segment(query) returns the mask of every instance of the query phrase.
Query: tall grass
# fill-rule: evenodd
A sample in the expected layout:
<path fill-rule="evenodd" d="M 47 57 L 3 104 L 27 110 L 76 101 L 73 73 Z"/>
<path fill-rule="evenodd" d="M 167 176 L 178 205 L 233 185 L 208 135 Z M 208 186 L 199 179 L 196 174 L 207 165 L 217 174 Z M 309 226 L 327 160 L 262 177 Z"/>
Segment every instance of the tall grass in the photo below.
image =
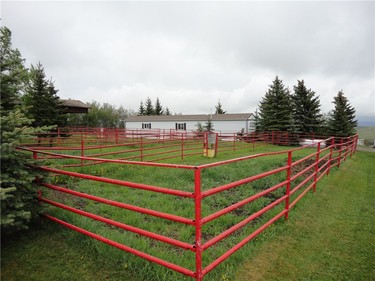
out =
<path fill-rule="evenodd" d="M 52 183 L 62 185 L 78 191 L 134 205 L 184 217 L 194 219 L 194 201 L 190 198 L 183 198 L 93 181 L 79 180 L 60 175 L 53 178 Z M 195 257 L 193 252 L 185 251 L 167 244 L 160 242 L 59 209 L 51 207 L 48 213 L 71 223 L 115 241 L 195 271 Z M 194 226 L 184 225 L 83 199 L 79 199 L 58 192 L 44 191 L 46 197 L 80 209 L 133 226 L 192 244 L 194 243 L 195 233 Z M 103 163 L 98 165 L 69 168 L 70 170 L 88 174 L 192 192 L 194 191 L 194 178 L 192 170 L 170 169 L 137 165 L 126 165 Z M 262 173 L 286 164 L 286 154 L 281 154 L 242 161 L 202 170 L 202 191 L 207 190 L 217 186 Z M 71 232 L 72 237 L 78 236 L 95 250 L 98 255 L 105 259 L 116 257 L 132 269 L 136 269 L 139 280 L 192 280 L 187 277 L 129 254 Z M 206 198 L 202 201 L 202 215 L 206 216 L 231 205 L 273 185 L 285 180 L 285 171 L 262 179 Z M 214 237 L 280 197 L 286 192 L 283 187 L 270 195 L 257 200 L 204 225 L 202 232 L 203 243 Z M 215 245 L 209 248 L 203 255 L 204 266 L 206 266 L 240 241 L 281 210 L 284 207 L 280 205 Z M 250 148 L 244 151 L 230 151 L 221 153 L 214 159 L 202 158 L 202 156 L 192 156 L 183 160 L 177 158 L 169 161 L 178 164 L 196 165 L 229 159 L 251 153 L 255 154 L 259 152 L 285 150 L 285 147 L 268 146 L 260 148 Z M 224 279 L 233 274 L 233 263 L 225 263 L 207 275 L 204 280 L 217 280 Z M 295 159 L 300 158 L 315 151 L 315 149 L 305 149 L 294 152 Z M 246 258 L 246 249 L 237 253 L 231 260 L 237 262 Z"/>

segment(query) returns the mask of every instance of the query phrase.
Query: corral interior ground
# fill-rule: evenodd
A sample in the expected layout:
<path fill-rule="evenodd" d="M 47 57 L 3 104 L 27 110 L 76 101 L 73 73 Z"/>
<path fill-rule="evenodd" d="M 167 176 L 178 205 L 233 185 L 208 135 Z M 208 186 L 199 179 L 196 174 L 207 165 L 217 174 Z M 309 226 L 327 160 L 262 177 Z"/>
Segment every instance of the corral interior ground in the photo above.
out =
<path fill-rule="evenodd" d="M 70 231 L 47 223 L 42 229 L 36 229 L 25 234 L 4 245 L 2 253 L 2 280 L 55 280 L 57 276 L 59 280 L 154 280 L 153 269 L 140 262 L 138 268 L 133 268 L 137 263 L 129 264 L 126 259 L 121 259 L 103 254 L 102 246 L 92 247 L 91 241 L 79 235 L 71 235 Z M 331 177 L 319 184 L 316 194 L 308 194 L 291 213 L 291 219 L 288 223 L 280 222 L 269 229 L 249 247 L 240 251 L 241 258 L 234 256 L 220 268 L 220 275 L 215 275 L 216 280 L 234 280 L 234 273 L 240 269 L 243 261 L 253 257 L 255 258 L 262 253 L 261 248 L 268 243 L 278 239 L 277 235 L 287 231 L 293 223 L 293 218 L 299 216 L 309 224 L 315 216 L 310 213 L 303 214 L 305 207 L 308 211 L 308 206 L 319 200 L 318 195 L 322 190 L 326 190 L 324 186 L 330 182 L 331 178 L 336 178 L 331 188 L 336 190 L 341 184 L 342 172 L 341 168 L 333 172 Z M 358 165 L 368 167 L 373 163 L 374 158 L 361 157 L 363 154 L 355 154 L 351 160 L 345 162 L 343 168 L 347 167 L 352 161 L 359 170 Z M 362 260 L 364 268 L 369 268 L 373 249 Z M 320 208 L 324 208 L 330 197 L 328 192 L 327 197 L 320 198 Z M 368 206 L 369 202 L 358 200 L 357 207 Z M 371 178 L 372 169 L 364 169 L 365 175 Z M 350 218 L 350 223 L 359 219 L 361 215 Z M 159 276 L 157 280 L 173 280 L 166 275 L 164 279 Z M 312 242 L 313 247 L 320 247 L 320 242 Z M 368 188 L 366 181 L 356 181 L 361 185 L 365 184 Z M 351 193 L 350 188 L 346 193 L 338 192 L 337 195 Z M 298 227 L 296 232 L 292 237 L 298 237 Z M 346 169 L 347 174 L 351 175 L 351 170 Z M 245 278 L 237 280 L 248 280 L 245 272 Z M 330 200 L 336 200 L 341 201 L 339 197 Z M 275 280 L 272 278 L 268 278 L 262 280 Z M 343 205 L 336 206 L 339 210 Z M 370 218 L 374 219 L 373 212 Z M 240 274 L 237 278 L 242 278 Z"/>

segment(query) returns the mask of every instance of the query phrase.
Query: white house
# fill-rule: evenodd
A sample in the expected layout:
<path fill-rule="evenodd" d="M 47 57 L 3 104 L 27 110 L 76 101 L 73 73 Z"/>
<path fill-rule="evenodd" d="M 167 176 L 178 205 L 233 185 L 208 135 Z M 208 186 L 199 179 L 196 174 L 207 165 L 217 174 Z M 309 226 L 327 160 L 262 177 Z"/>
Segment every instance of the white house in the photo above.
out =
<path fill-rule="evenodd" d="M 195 131 L 197 128 L 197 124 L 200 123 L 204 126 L 210 118 L 213 124 L 214 131 L 219 132 L 226 132 L 231 133 L 238 132 L 242 130 L 246 133 L 251 132 L 255 130 L 255 116 L 251 113 L 238 113 L 234 114 L 211 114 L 183 115 L 167 115 L 145 116 L 131 116 L 125 119 L 125 129 L 170 129 L 190 131 Z"/>

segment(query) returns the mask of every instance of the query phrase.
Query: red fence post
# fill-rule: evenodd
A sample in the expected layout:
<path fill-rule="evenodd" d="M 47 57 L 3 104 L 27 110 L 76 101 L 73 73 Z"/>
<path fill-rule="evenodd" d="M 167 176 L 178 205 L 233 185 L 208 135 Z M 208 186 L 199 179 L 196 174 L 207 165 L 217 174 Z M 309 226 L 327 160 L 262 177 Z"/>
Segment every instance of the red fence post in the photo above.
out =
<path fill-rule="evenodd" d="M 333 152 L 334 142 L 335 144 L 335 139 L 333 136 L 331 142 L 330 153 L 328 162 L 328 166 L 326 175 L 329 175 L 330 170 L 331 166 Z"/>
<path fill-rule="evenodd" d="M 195 167 L 194 172 L 195 192 L 194 190 L 195 208 L 195 254 L 196 270 L 195 275 L 196 281 L 201 281 L 203 280 L 202 269 L 202 255 L 201 238 L 202 234 L 201 209 L 201 203 L 202 199 L 201 192 L 201 170 L 197 167 Z"/>
<path fill-rule="evenodd" d="M 36 160 L 38 159 L 37 151 L 33 151 L 33 159 Z"/>
<path fill-rule="evenodd" d="M 287 221 L 289 214 L 289 205 L 291 181 L 290 182 L 291 177 L 292 161 L 292 151 L 288 151 L 288 155 L 287 166 L 288 166 L 287 173 L 287 179 L 286 190 L 286 194 L 287 198 L 285 200 L 285 210 L 286 208 L 285 218 Z"/>
<path fill-rule="evenodd" d="M 115 133 L 115 141 L 117 145 L 118 143 L 118 128 L 116 128 Z"/>
<path fill-rule="evenodd" d="M 81 157 L 84 157 L 84 140 L 82 137 L 81 142 Z M 85 160 L 81 159 L 81 166 L 83 166 L 83 161 Z"/>
<path fill-rule="evenodd" d="M 218 149 L 218 134 L 216 134 L 215 147 L 215 157 L 217 155 Z"/>
<path fill-rule="evenodd" d="M 143 138 L 141 135 L 140 142 L 140 158 L 142 162 L 143 160 Z"/>
<path fill-rule="evenodd" d="M 184 133 L 182 133 L 181 142 L 181 158 L 183 161 L 184 157 Z"/>
<path fill-rule="evenodd" d="M 340 167 L 341 160 L 342 150 L 343 142 L 343 138 L 341 138 L 340 144 L 339 148 L 340 146 L 339 150 L 338 163 L 338 167 Z"/>
<path fill-rule="evenodd" d="M 57 132 L 58 142 L 58 146 L 60 146 L 60 128 L 58 128 Z"/>
<path fill-rule="evenodd" d="M 315 170 L 314 173 L 314 179 L 313 192 L 317 191 L 316 190 L 316 187 L 317 177 L 319 166 L 320 151 L 320 147 L 321 143 L 319 141 L 317 147 L 316 161 L 314 169 Z"/>

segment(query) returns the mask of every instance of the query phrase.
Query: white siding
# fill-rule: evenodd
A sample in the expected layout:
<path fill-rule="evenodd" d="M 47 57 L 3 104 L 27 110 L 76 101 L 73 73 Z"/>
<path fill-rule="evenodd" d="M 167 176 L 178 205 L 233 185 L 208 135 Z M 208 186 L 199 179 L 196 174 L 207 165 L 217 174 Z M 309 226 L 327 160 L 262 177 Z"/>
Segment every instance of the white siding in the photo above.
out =
<path fill-rule="evenodd" d="M 199 122 L 204 126 L 208 120 L 201 120 L 203 121 L 173 121 L 141 122 L 135 122 L 127 121 L 125 125 L 127 129 L 142 129 L 142 124 L 146 124 L 151 123 L 151 129 L 176 129 L 176 124 L 186 124 L 186 131 L 194 131 L 197 129 L 196 124 Z M 253 118 L 246 121 L 212 121 L 213 123 L 214 130 L 218 132 L 225 132 L 232 133 L 239 132 L 243 129 L 245 133 L 246 131 L 251 132 L 255 130 L 255 124 Z"/>

